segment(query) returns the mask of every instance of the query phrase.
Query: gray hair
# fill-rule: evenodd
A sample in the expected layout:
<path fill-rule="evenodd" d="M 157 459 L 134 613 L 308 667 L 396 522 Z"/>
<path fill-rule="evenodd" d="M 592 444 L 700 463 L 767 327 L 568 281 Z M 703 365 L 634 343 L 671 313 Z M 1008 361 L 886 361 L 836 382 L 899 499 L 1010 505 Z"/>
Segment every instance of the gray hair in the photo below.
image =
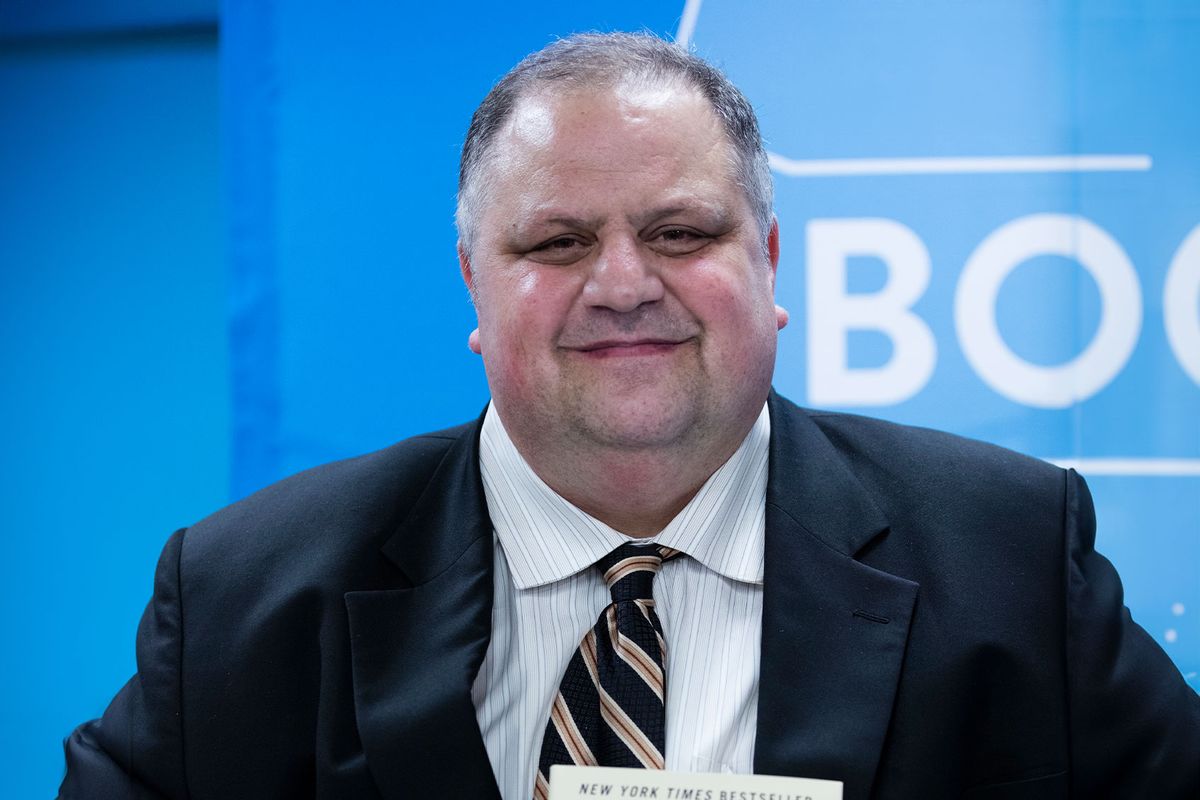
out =
<path fill-rule="evenodd" d="M 463 247 L 469 252 L 474 237 L 480 199 L 485 193 L 487 179 L 485 167 L 496 137 L 522 99 L 536 90 L 554 86 L 570 89 L 610 86 L 629 80 L 658 84 L 674 80 L 696 90 L 706 99 L 722 125 L 733 151 L 735 177 L 746 194 L 765 246 L 772 219 L 773 195 L 772 180 L 756 117 L 749 102 L 721 71 L 701 58 L 681 48 L 649 34 L 611 33 L 586 33 L 563 38 L 524 58 L 493 87 L 473 115 L 462 151 L 458 187 L 456 222 Z"/>

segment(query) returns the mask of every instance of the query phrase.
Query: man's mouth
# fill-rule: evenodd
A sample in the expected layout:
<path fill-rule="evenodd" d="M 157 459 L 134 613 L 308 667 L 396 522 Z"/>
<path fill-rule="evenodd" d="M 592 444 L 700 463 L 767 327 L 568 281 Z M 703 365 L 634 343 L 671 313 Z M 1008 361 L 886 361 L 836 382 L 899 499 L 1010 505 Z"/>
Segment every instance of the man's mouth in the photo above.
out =
<path fill-rule="evenodd" d="M 669 353 L 688 340 L 673 340 L 654 338 L 640 338 L 638 339 L 620 339 L 602 340 L 571 348 L 588 356 L 594 358 L 650 356 Z"/>

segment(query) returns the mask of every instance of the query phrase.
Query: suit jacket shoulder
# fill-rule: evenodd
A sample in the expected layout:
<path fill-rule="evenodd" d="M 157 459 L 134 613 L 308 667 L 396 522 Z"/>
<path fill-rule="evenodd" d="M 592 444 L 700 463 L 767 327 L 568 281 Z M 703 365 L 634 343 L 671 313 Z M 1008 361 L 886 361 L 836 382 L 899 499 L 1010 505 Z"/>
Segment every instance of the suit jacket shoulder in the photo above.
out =
<path fill-rule="evenodd" d="M 990 555 L 1009 562 L 1016 560 L 1060 566 L 1063 553 L 1062 533 L 1068 502 L 1068 472 L 1053 464 L 992 444 L 936 430 L 905 425 L 849 414 L 805 411 L 886 520 L 890 545 L 906 541 L 910 550 L 921 551 L 923 569 L 914 561 L 914 581 L 946 567 L 944 559 L 929 560 L 930 548 L 948 548 L 947 557 L 970 557 L 982 571 L 992 566 Z"/>
<path fill-rule="evenodd" d="M 208 591 L 241 587 L 254 590 L 271 583 L 296 589 L 361 583 L 361 570 L 379 566 L 378 552 L 416 506 L 454 444 L 475 434 L 475 426 L 468 424 L 409 438 L 379 451 L 314 467 L 276 482 L 194 524 L 185 532 L 180 566 L 187 579 L 184 584 Z M 343 571 L 345 580 L 337 580 L 334 573 Z"/>
<path fill-rule="evenodd" d="M 818 411 L 804 411 L 845 458 L 855 473 L 870 475 L 878 473 L 905 476 L 925 490 L 937 494 L 947 491 L 958 491 L 986 476 L 989 488 L 1017 493 L 1036 491 L 1048 483 L 1057 484 L 1060 491 L 1064 470 L 1047 462 L 1000 446 L 929 428 L 906 425 L 858 415 Z"/>

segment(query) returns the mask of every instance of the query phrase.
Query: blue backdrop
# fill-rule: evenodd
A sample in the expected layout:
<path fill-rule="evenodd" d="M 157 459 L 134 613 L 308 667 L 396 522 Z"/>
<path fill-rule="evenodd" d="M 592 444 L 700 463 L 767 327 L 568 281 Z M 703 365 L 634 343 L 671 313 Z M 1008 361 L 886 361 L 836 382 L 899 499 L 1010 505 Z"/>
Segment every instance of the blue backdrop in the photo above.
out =
<path fill-rule="evenodd" d="M 1 587 L 6 622 L 4 675 L 23 691 L 3 711 L 3 746 L 20 767 L 0 776 L 0 796 L 48 795 L 61 777 L 61 737 L 101 709 L 133 668 L 132 629 L 150 589 L 153 555 L 170 530 L 290 472 L 475 416 L 488 398 L 480 363 L 465 347 L 474 316 L 457 272 L 452 219 L 458 149 L 471 112 L 495 79 L 524 54 L 571 30 L 644 29 L 681 38 L 725 67 L 759 110 L 774 163 L 783 245 L 778 292 L 793 321 L 781 335 L 776 387 L 796 400 L 952 430 L 1078 466 L 1091 482 L 1100 512 L 1099 545 L 1123 572 L 1129 607 L 1196 686 L 1200 663 L 1200 184 L 1200 13 L 1188 2 L 989 0 L 985 2 L 658 2 L 445 4 L 230 2 L 221 9 L 218 52 L 215 9 L 201 2 L 129 3 L 91 4 L 30 5 L 0 16 L 0 48 L 1 149 L 0 268 L 5 290 L 6 441 L 3 532 L 11 557 Z M 63 29 L 117 31 L 106 38 L 62 34 Z"/>
<path fill-rule="evenodd" d="M 140 611 L 150 594 L 154 565 L 165 534 L 227 501 L 230 451 L 224 222 L 220 210 L 216 2 L 139 3 L 53 2 L 0 2 L 0 476 L 0 678 L 7 692 L 0 710 L 0 798 L 52 797 L 62 776 L 62 740 L 80 720 L 97 714 L 134 669 L 133 639 Z"/>

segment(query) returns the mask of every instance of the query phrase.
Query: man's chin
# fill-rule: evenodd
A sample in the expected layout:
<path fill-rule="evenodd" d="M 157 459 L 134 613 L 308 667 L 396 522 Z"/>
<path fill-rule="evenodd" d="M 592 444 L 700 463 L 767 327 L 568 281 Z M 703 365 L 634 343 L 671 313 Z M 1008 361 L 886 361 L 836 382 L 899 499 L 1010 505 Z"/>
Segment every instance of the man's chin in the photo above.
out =
<path fill-rule="evenodd" d="M 697 408 L 698 397 L 668 397 L 633 394 L 603 402 L 596 402 L 597 398 L 591 398 L 579 410 L 577 422 L 585 438 L 598 445 L 617 449 L 638 450 L 676 447 L 698 433 L 697 424 L 700 415 Z"/>

